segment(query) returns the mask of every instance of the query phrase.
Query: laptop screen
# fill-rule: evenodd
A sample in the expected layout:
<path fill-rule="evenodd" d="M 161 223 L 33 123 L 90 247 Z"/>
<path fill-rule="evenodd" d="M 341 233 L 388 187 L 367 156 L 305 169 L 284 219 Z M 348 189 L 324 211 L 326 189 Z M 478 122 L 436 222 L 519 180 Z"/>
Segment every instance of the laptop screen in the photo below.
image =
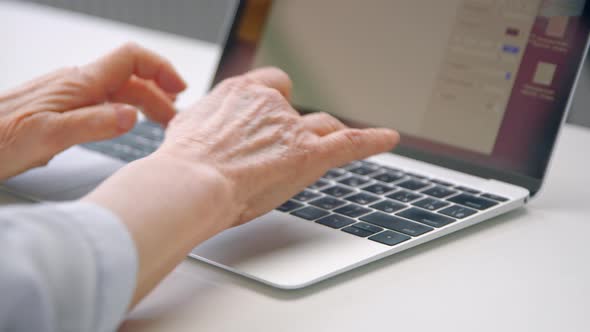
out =
<path fill-rule="evenodd" d="M 277 66 L 286 71 L 294 82 L 293 103 L 300 111 L 325 111 L 356 127 L 377 126 L 395 128 L 402 134 L 402 149 L 419 152 L 436 160 L 447 159 L 535 178 L 542 178 L 585 48 L 588 32 L 584 0 L 374 0 L 370 1 L 312 0 L 251 0 L 244 1 L 214 81 L 260 66 Z"/>

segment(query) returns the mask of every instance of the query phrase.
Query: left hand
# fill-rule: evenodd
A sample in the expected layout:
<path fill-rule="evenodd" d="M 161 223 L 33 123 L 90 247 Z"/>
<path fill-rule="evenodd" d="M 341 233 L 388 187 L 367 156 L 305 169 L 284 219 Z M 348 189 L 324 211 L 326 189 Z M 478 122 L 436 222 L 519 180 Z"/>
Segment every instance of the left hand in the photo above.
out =
<path fill-rule="evenodd" d="M 28 169 L 47 164 L 54 155 L 76 144 L 113 138 L 130 130 L 135 125 L 138 106 L 150 120 L 166 125 L 175 115 L 173 103 L 177 94 L 186 88 L 186 84 L 168 61 L 152 52 L 133 44 L 127 44 L 92 63 L 79 67 L 65 68 L 30 82 L 5 94 L 0 94 L 0 180 L 20 173 Z"/>

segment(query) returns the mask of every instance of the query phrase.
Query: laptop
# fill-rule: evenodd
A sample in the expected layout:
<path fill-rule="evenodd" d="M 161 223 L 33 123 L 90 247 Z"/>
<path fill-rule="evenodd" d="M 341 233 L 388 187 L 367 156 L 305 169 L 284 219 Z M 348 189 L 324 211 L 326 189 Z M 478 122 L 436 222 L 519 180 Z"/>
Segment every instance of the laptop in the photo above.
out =
<path fill-rule="evenodd" d="M 224 231 L 193 249 L 189 256 L 278 288 L 298 289 L 524 206 L 539 191 L 587 49 L 590 9 L 584 0 L 410 0 L 380 1 L 244 0 L 234 7 L 234 17 L 213 83 L 259 66 L 277 66 L 288 72 L 294 83 L 292 103 L 300 113 L 327 111 L 352 127 L 389 127 L 399 129 L 403 139 L 396 150 L 336 168 L 274 210 L 247 224 Z M 156 150 L 163 138 L 162 127 L 142 121 L 129 133 L 116 139 L 77 146 L 57 156 L 47 167 L 33 170 L 4 182 L 4 189 L 41 200 L 62 200 L 80 197 L 125 163 L 141 158 Z M 65 174 L 70 180 L 58 181 Z"/>

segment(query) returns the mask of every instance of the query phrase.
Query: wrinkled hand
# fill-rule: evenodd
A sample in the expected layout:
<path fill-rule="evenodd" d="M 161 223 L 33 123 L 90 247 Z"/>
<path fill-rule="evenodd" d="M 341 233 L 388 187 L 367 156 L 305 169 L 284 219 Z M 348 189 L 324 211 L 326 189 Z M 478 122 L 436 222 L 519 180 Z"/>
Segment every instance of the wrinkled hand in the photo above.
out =
<path fill-rule="evenodd" d="M 157 55 L 134 44 L 128 44 L 88 65 L 63 69 L 28 83 L 21 87 L 0 96 L 0 179 L 4 179 L 34 167 L 44 165 L 56 154 L 74 145 L 86 142 L 113 138 L 130 130 L 136 122 L 136 107 L 140 107 L 147 117 L 165 125 L 175 114 L 173 104 L 176 94 L 184 90 L 185 84 L 169 62 Z"/>
<path fill-rule="evenodd" d="M 317 113 L 301 116 L 290 106 L 288 99 L 291 92 L 291 82 L 284 72 L 272 67 L 253 71 L 242 76 L 229 79 L 221 83 L 207 96 L 185 112 L 178 114 L 169 125 L 164 143 L 156 155 L 180 159 L 196 164 L 205 164 L 219 172 L 229 183 L 234 195 L 226 206 L 238 209 L 233 225 L 248 221 L 274 208 L 317 179 L 331 168 L 375 154 L 391 150 L 399 140 L 398 132 L 388 129 L 349 129 L 335 118 L 325 113 Z"/>
<path fill-rule="evenodd" d="M 310 184 L 331 168 L 378 153 L 391 150 L 399 140 L 397 132 L 387 129 L 349 129 L 332 116 L 322 113 L 300 116 L 288 103 L 292 83 L 284 72 L 267 67 L 224 81 L 206 96 L 184 112 L 177 114 L 168 126 L 164 142 L 158 150 L 149 156 L 126 165 L 83 199 L 105 207 L 120 217 L 134 239 L 139 259 L 138 279 L 133 303 L 137 303 L 198 244 L 228 228 L 248 221 L 273 209 Z"/>

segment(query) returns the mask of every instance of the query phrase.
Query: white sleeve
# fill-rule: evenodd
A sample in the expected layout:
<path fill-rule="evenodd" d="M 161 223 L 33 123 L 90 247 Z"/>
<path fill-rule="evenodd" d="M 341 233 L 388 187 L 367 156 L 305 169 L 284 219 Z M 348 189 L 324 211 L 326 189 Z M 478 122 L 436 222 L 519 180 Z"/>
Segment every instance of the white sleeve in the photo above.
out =
<path fill-rule="evenodd" d="M 101 207 L 88 203 L 71 203 L 28 205 L 0 208 L 0 331 L 114 331 L 124 317 L 135 287 L 137 268 L 137 253 L 129 232 L 113 213 Z"/>

